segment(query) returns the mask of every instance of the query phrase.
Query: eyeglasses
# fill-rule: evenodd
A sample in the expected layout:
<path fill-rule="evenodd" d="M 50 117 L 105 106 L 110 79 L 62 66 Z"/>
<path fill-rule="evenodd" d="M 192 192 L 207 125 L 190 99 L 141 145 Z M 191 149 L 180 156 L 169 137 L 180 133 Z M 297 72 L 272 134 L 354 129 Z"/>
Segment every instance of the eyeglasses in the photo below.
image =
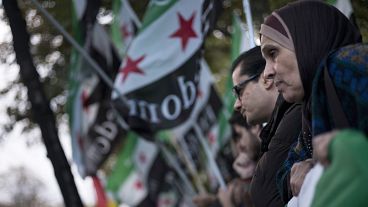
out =
<path fill-rule="evenodd" d="M 256 74 L 252 76 L 238 84 L 234 86 L 233 85 L 232 91 L 235 97 L 240 100 L 241 93 L 242 91 L 246 86 L 249 82 L 255 79 L 260 76 L 260 74 Z"/>

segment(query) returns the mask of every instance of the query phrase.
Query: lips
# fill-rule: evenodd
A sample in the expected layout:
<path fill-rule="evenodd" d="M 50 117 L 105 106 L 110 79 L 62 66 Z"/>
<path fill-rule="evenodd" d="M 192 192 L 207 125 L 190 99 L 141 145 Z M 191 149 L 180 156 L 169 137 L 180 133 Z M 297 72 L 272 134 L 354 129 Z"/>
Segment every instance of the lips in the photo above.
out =
<path fill-rule="evenodd" d="M 280 92 L 284 91 L 282 89 L 282 86 L 286 83 L 280 80 L 276 80 L 278 81 L 275 81 L 275 85 L 278 90 L 278 92 L 282 93 Z"/>
<path fill-rule="evenodd" d="M 275 81 L 275 86 L 278 87 L 284 82 L 280 80 L 276 80 L 278 81 Z"/>
<path fill-rule="evenodd" d="M 245 168 L 246 167 L 249 165 L 249 162 L 244 161 L 244 162 L 237 163 L 238 166 L 241 167 Z"/>
<path fill-rule="evenodd" d="M 246 117 L 246 111 L 247 110 L 243 109 L 241 111 L 242 116 L 245 117 Z"/>

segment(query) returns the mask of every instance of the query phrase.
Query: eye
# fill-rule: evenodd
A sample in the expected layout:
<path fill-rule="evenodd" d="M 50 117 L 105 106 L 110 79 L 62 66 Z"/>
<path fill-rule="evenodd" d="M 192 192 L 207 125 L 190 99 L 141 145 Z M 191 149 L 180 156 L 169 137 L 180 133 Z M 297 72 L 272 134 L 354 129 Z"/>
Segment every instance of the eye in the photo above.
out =
<path fill-rule="evenodd" d="M 270 49 L 268 52 L 268 56 L 273 59 L 275 58 L 277 54 L 277 50 L 275 49 Z"/>

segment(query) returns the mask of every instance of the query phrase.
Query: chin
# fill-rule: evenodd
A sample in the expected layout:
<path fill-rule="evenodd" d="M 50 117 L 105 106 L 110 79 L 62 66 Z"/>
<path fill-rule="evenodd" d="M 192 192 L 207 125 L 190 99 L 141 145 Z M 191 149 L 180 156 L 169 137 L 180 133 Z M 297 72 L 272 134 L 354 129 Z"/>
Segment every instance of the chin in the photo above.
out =
<path fill-rule="evenodd" d="M 282 95 L 285 100 L 286 101 L 290 103 L 298 103 L 302 102 L 302 98 L 300 98 L 296 95 L 292 94 L 282 93 Z"/>
<path fill-rule="evenodd" d="M 296 100 L 292 97 L 288 96 L 285 96 L 283 93 L 283 97 L 285 100 L 286 101 L 290 103 L 294 103 L 295 101 L 293 100 Z"/>
<path fill-rule="evenodd" d="M 249 126 L 250 125 L 254 125 L 258 124 L 257 121 L 250 116 L 248 116 L 247 115 L 246 120 Z"/>

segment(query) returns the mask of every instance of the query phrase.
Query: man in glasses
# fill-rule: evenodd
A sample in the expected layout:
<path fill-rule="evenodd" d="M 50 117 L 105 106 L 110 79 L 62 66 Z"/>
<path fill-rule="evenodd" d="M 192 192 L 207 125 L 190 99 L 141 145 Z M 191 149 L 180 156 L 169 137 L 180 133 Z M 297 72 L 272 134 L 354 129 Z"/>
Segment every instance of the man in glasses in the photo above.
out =
<path fill-rule="evenodd" d="M 246 118 L 249 125 L 254 125 L 267 122 L 270 118 L 278 96 L 278 92 L 271 79 L 263 79 L 262 74 L 265 66 L 265 62 L 260 52 L 260 47 L 256 47 L 240 55 L 234 62 L 232 67 L 233 71 L 232 77 L 234 86 L 233 87 L 233 92 L 236 98 L 234 106 L 234 109 L 240 112 Z"/>
<path fill-rule="evenodd" d="M 265 67 L 265 61 L 262 56 L 259 45 L 242 54 L 235 60 L 232 66 L 233 91 L 236 98 L 234 109 L 240 112 L 247 120 L 248 124 L 253 125 L 267 123 L 260 134 L 261 142 L 261 157 L 256 168 L 251 184 L 250 194 L 255 207 L 270 206 L 276 207 L 284 205 L 276 185 L 276 174 L 286 159 L 291 145 L 296 141 L 301 129 L 301 116 L 300 105 L 296 104 L 287 103 L 278 92 L 274 85 L 272 77 L 265 79 L 263 75 L 263 71 Z"/>

